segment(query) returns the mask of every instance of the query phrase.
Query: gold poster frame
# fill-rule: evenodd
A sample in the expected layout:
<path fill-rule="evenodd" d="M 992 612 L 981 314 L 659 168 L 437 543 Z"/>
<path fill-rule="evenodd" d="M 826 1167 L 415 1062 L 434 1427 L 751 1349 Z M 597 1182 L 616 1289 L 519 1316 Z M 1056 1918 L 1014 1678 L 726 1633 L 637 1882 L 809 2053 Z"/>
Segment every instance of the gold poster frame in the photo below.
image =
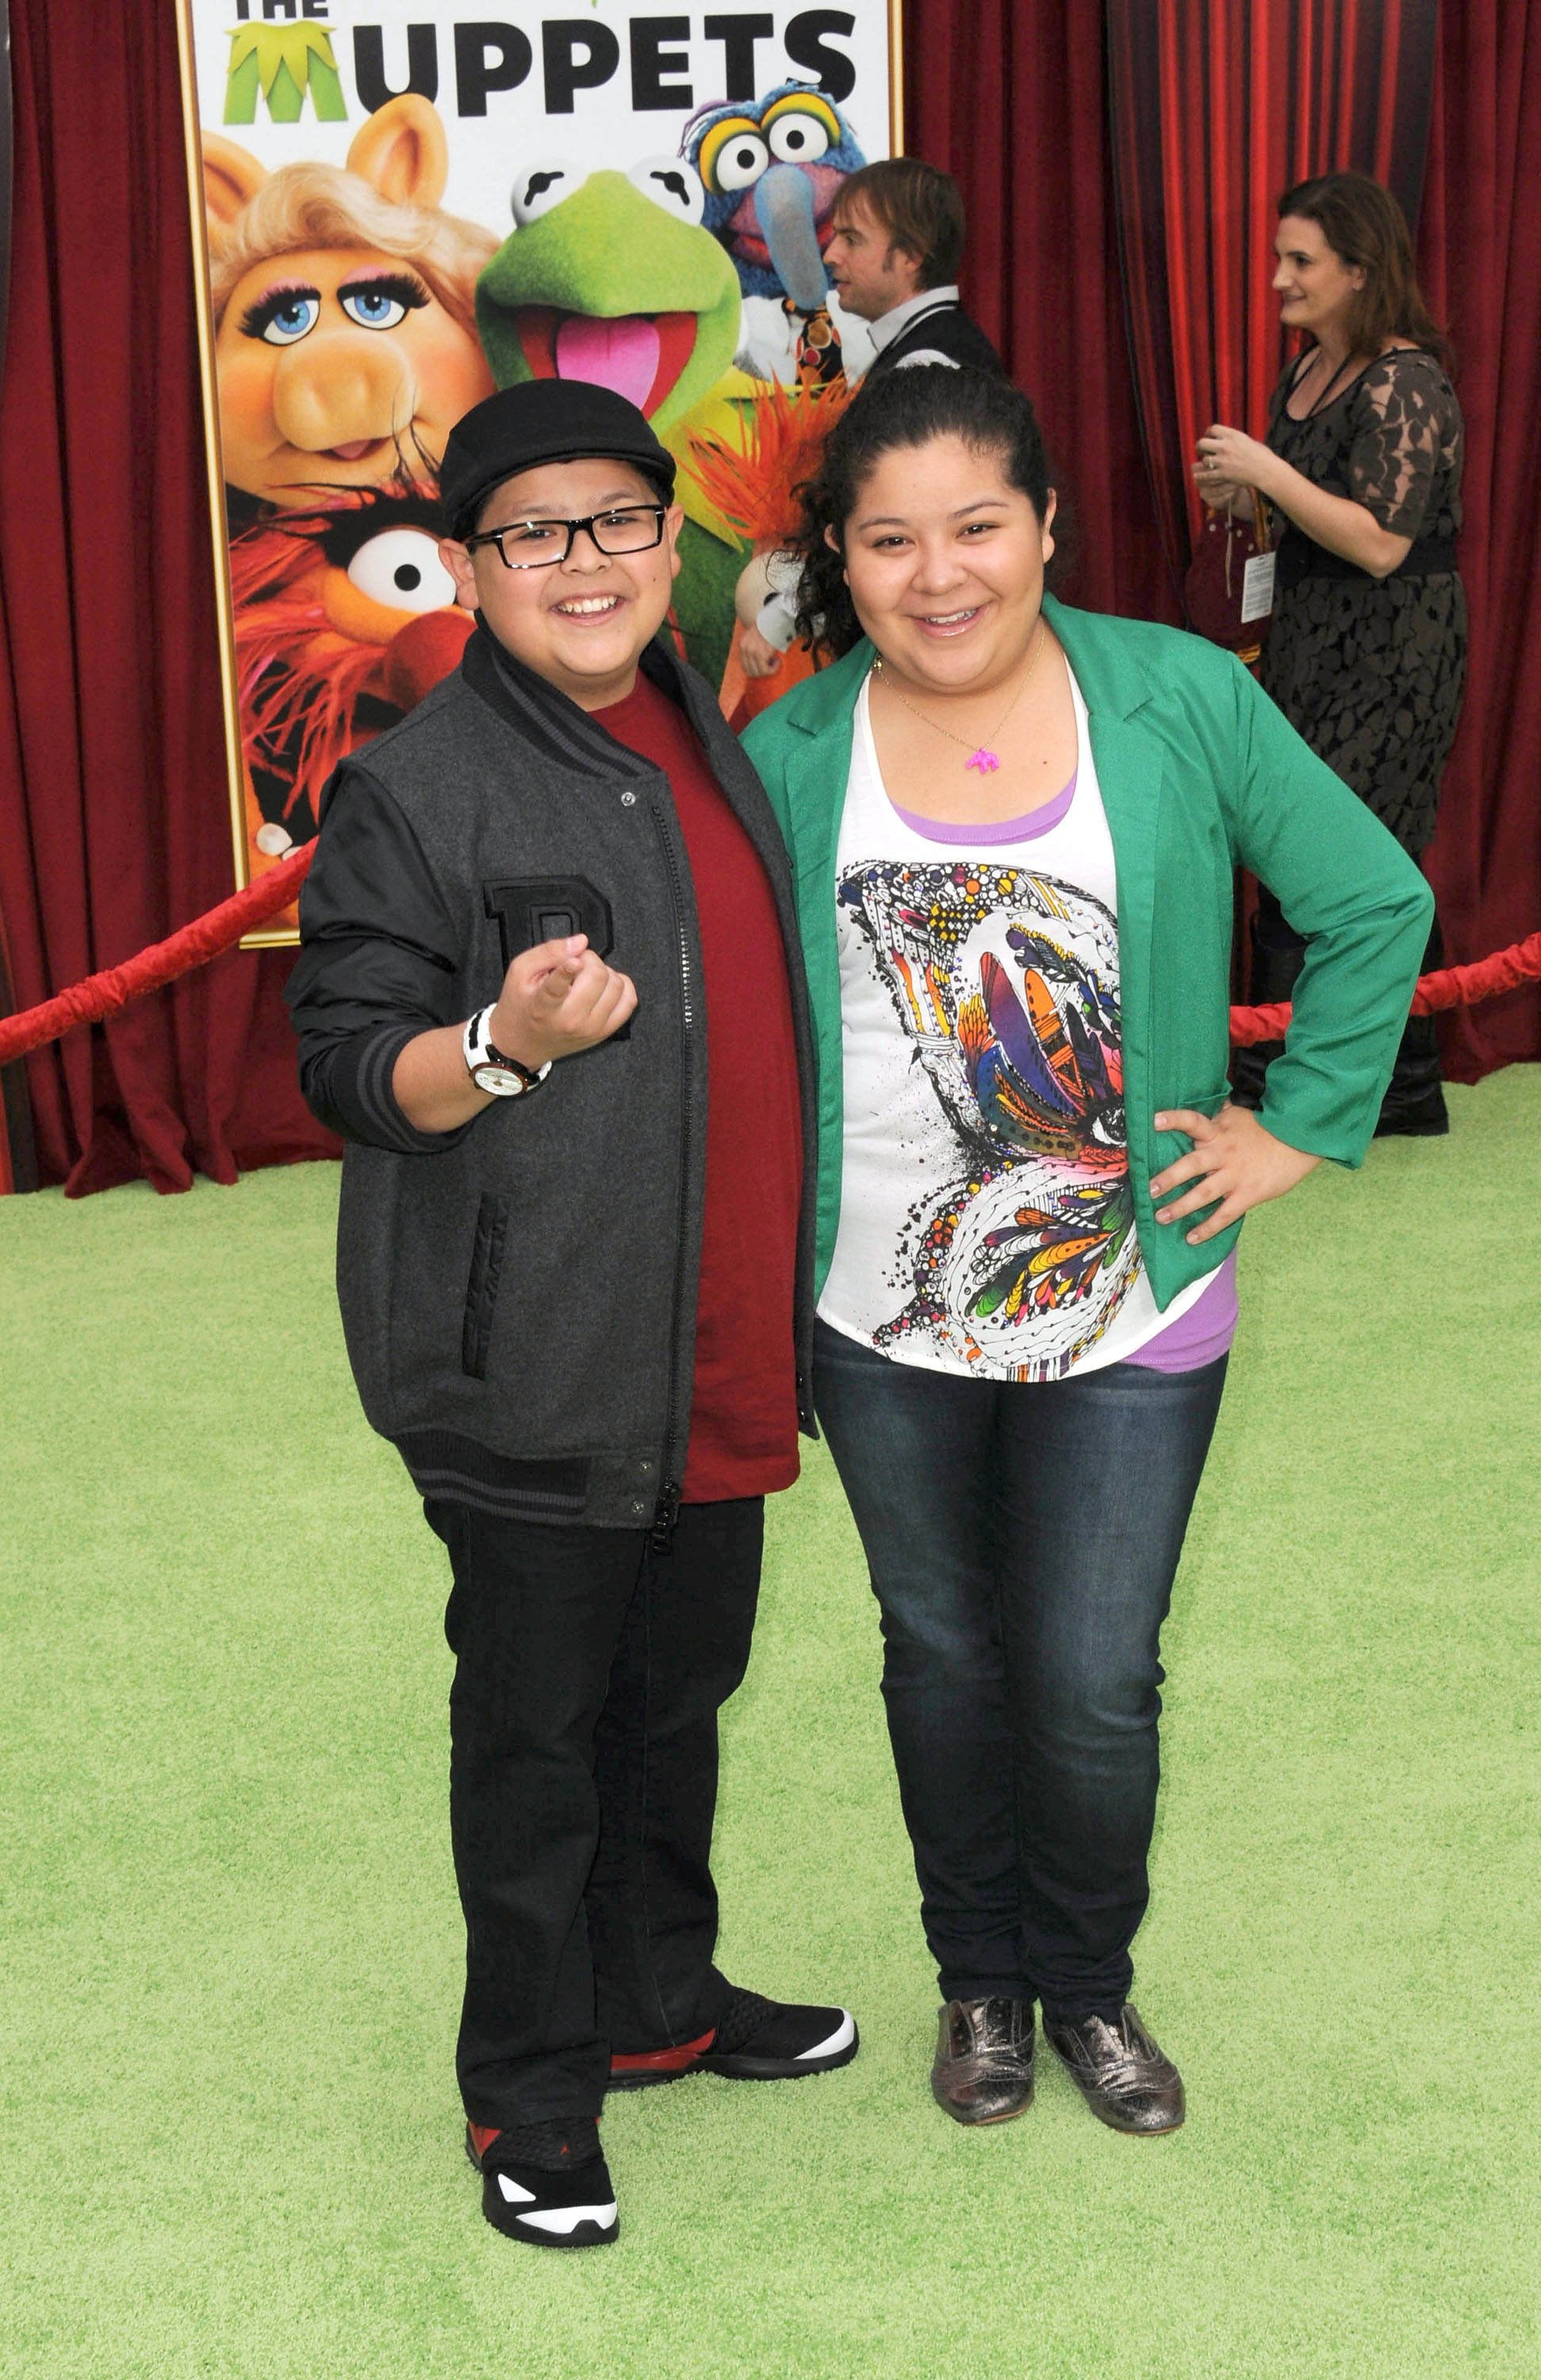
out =
<path fill-rule="evenodd" d="M 191 0 L 176 0 L 177 34 L 207 481 L 212 538 L 216 625 L 220 651 L 227 789 L 237 890 L 245 890 L 249 882 L 234 630 L 234 609 L 229 568 L 222 443 L 215 372 L 211 278 Z M 260 929 L 243 939 L 241 947 L 293 946 L 296 937 L 291 929 Z"/>
<path fill-rule="evenodd" d="M 236 888 L 244 891 L 251 880 L 249 863 L 232 592 L 228 555 L 222 442 L 215 372 L 209 247 L 203 189 L 201 140 L 191 0 L 176 0 L 177 37 L 209 505 L 212 547 L 214 599 L 221 668 L 227 787 Z M 904 154 L 903 0 L 888 0 L 890 155 Z M 297 946 L 297 936 L 291 927 L 261 928 L 241 939 L 242 949 Z"/>

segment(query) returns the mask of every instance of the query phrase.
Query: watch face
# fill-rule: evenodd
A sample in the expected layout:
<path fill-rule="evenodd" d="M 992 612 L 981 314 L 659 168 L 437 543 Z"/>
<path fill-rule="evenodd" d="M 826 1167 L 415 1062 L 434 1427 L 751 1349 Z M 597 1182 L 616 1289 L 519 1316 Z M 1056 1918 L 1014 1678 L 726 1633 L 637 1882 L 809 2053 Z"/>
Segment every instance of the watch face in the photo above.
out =
<path fill-rule="evenodd" d="M 517 1096 L 528 1087 L 525 1081 L 519 1075 L 496 1064 L 487 1063 L 474 1067 L 472 1078 L 479 1087 L 495 1096 Z"/>

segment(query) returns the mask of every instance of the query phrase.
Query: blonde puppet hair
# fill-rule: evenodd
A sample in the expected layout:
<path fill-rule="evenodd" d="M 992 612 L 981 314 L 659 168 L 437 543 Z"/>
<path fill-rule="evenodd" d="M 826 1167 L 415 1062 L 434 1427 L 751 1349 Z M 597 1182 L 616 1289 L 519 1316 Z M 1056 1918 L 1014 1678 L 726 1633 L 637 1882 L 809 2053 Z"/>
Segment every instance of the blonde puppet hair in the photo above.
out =
<path fill-rule="evenodd" d="M 447 179 L 447 148 L 437 113 L 415 93 L 395 97 L 369 119 L 352 144 L 346 167 L 301 162 L 268 174 L 249 152 L 219 135 L 204 133 L 202 144 L 215 326 L 219 326 L 232 292 L 249 271 L 282 255 L 317 249 L 363 247 L 391 256 L 412 267 L 455 323 L 475 341 L 474 289 L 478 276 L 500 244 L 491 231 L 443 212 L 437 204 Z"/>

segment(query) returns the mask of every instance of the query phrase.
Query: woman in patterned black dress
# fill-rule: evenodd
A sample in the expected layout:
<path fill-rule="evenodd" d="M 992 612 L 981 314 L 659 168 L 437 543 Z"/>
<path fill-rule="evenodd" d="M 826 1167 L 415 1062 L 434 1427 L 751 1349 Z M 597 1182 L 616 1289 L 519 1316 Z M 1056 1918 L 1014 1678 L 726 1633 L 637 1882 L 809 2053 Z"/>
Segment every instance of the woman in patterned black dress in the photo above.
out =
<path fill-rule="evenodd" d="M 1465 667 L 1467 613 L 1455 557 L 1463 441 L 1461 411 L 1445 370 L 1450 353 L 1418 293 L 1405 220 L 1390 193 L 1365 176 L 1341 172 L 1298 186 L 1280 198 L 1276 281 L 1283 323 L 1313 342 L 1287 369 L 1274 395 L 1266 443 L 1218 424 L 1199 439 L 1195 481 L 1210 505 L 1231 504 L 1256 488 L 1284 515 L 1273 611 L 1260 668 L 1264 686 L 1306 741 L 1357 792 L 1414 857 L 1423 853 L 1434 833 L 1441 773 L 1457 725 Z M 1411 1019 L 1381 1113 L 1380 1132 L 1441 1133 L 1448 1129 L 1433 1019 Z M 1255 927 L 1254 999 L 1289 999 L 1304 949 L 1265 887 Z M 1240 1103 L 1261 1106 L 1267 1064 L 1281 1044 L 1236 1053 L 1235 1093 Z M 1437 925 L 1426 966 L 1440 963 Z"/>

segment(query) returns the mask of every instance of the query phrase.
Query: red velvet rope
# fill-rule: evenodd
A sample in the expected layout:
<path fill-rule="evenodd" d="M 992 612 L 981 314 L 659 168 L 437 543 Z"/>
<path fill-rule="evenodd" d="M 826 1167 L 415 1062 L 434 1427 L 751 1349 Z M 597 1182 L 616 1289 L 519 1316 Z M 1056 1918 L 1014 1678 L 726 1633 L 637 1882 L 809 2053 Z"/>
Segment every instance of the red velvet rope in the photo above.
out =
<path fill-rule="evenodd" d="M 163 986 L 227 949 L 294 901 L 316 847 L 311 843 L 184 929 L 120 965 L 89 977 L 45 1003 L 0 1021 L 0 1066 L 78 1026 L 113 1015 L 137 997 Z M 1541 978 L 1541 930 L 1480 962 L 1430 973 L 1420 979 L 1411 1006 L 1414 1015 L 1473 1004 Z M 1230 1039 L 1235 1047 L 1282 1038 L 1292 1014 L 1290 1002 L 1230 1009 Z"/>
<path fill-rule="evenodd" d="M 292 903 L 308 870 L 314 849 L 314 843 L 306 845 L 240 892 L 159 943 L 150 946 L 121 965 L 92 975 L 40 1005 L 0 1021 L 0 1064 L 6 1063 L 81 1025 L 91 1024 L 117 1013 L 131 1001 L 166 984 L 222 953 Z"/>
<path fill-rule="evenodd" d="M 1478 962 L 1432 972 L 1419 979 L 1411 1005 L 1411 1014 L 1420 1015 L 1476 1003 L 1541 978 L 1541 930 L 1514 944 Z M 1254 1007 L 1233 1006 L 1230 1012 L 1230 1038 L 1232 1046 L 1245 1046 L 1282 1038 L 1292 1016 L 1292 1003 L 1277 1002 Z"/>

